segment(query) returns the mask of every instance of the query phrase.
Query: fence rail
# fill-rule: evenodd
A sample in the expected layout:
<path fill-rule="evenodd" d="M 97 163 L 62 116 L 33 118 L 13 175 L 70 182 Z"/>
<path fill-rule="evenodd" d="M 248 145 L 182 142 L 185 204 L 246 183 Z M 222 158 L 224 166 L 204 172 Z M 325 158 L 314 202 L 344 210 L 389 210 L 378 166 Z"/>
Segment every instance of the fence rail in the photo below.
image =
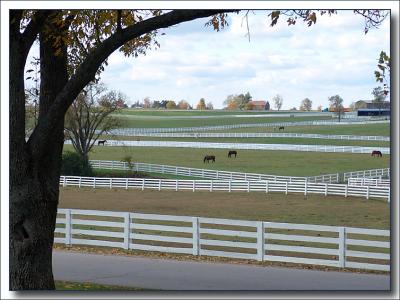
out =
<path fill-rule="evenodd" d="M 339 122 L 330 120 L 301 121 L 293 122 L 280 122 L 258 123 L 235 124 L 225 125 L 208 126 L 194 127 L 187 127 L 165 128 L 122 128 L 114 129 L 109 132 L 110 134 L 119 135 L 134 135 L 140 132 L 191 132 L 196 131 L 219 130 L 223 130 L 239 128 L 264 127 L 286 126 L 317 125 L 340 125 L 367 124 L 386 123 L 390 123 L 390 120 L 381 120 L 361 121 L 356 118 L 354 119 L 346 119 L 346 121 Z"/>
<path fill-rule="evenodd" d="M 385 168 L 383 169 L 375 169 L 356 171 L 343 173 L 343 178 L 344 182 L 347 182 L 349 178 L 389 178 L 390 180 L 390 168 Z"/>
<path fill-rule="evenodd" d="M 390 187 L 390 180 L 383 179 L 367 178 L 349 178 L 348 181 L 348 185 L 357 186 L 367 186 L 365 185 L 372 186 L 383 186 Z"/>
<path fill-rule="evenodd" d="M 347 135 L 336 135 L 314 134 L 292 133 L 243 133 L 239 132 L 229 133 L 201 132 L 190 133 L 186 132 L 173 132 L 169 133 L 159 132 L 138 132 L 136 136 L 162 137 L 185 138 L 298 138 L 321 139 L 346 140 L 378 141 L 390 141 L 390 136 L 369 136 Z"/>
<path fill-rule="evenodd" d="M 167 252 L 196 255 L 203 255 L 238 258 L 262 261 L 273 261 L 330 266 L 340 268 L 351 268 L 390 271 L 390 230 L 384 230 L 344 227 L 237 220 L 182 216 L 161 215 L 123 212 L 65 209 L 59 209 L 56 222 L 55 237 L 55 243 L 62 243 L 68 245 L 86 245 L 112 247 L 133 250 Z"/>
<path fill-rule="evenodd" d="M 262 174 L 234 172 L 227 171 L 204 169 L 183 167 L 177 166 L 163 165 L 135 162 L 130 165 L 126 162 L 112 161 L 90 160 L 90 163 L 93 168 L 123 170 L 132 170 L 138 172 L 169 174 L 180 176 L 185 176 L 211 179 L 232 180 L 261 180 L 278 181 L 301 182 L 307 181 L 310 182 L 322 182 L 337 183 L 339 180 L 339 174 L 327 174 L 316 176 L 304 177 L 286 176 Z"/>
<path fill-rule="evenodd" d="M 390 154 L 390 147 L 372 147 L 350 146 L 315 145 L 305 145 L 283 144 L 270 144 L 248 143 L 224 143 L 202 142 L 191 142 L 169 141 L 130 141 L 108 140 L 107 141 L 104 146 L 123 146 L 146 147 L 161 147 L 184 148 L 218 149 L 230 149 L 253 150 L 268 150 L 291 151 L 319 152 L 350 153 L 370 153 L 374 150 L 379 150 L 383 154 Z M 65 144 L 71 144 L 71 141 L 65 141 Z"/>
<path fill-rule="evenodd" d="M 122 188 L 126 189 L 133 188 L 138 189 L 173 190 L 178 191 L 182 190 L 199 191 L 208 191 L 213 192 L 218 191 L 233 192 L 237 191 L 244 192 L 262 192 L 267 193 L 271 192 L 300 193 L 305 195 L 310 194 L 333 195 L 363 197 L 367 199 L 374 198 L 386 199 L 390 202 L 390 187 L 356 186 L 350 186 L 346 184 L 336 184 L 300 182 L 258 181 L 228 180 L 187 180 L 132 178 L 112 178 L 92 177 L 60 176 L 60 185 L 65 186 L 71 186 L 101 188 Z"/>

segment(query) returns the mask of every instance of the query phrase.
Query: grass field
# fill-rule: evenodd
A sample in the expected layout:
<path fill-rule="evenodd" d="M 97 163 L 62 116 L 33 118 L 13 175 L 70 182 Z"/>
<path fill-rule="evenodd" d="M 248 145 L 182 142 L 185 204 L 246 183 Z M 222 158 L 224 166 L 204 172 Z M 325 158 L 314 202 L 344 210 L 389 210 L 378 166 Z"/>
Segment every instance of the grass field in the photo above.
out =
<path fill-rule="evenodd" d="M 305 133 L 316 134 L 345 135 L 361 135 L 384 136 L 390 136 L 390 123 L 379 123 L 377 124 L 370 124 L 348 125 L 319 125 L 297 126 L 286 126 L 284 132 L 289 133 Z M 251 127 L 247 128 L 238 128 L 224 131 L 227 132 L 275 132 L 273 127 Z"/>
<path fill-rule="evenodd" d="M 295 194 L 272 193 L 266 194 L 262 193 L 218 192 L 162 191 L 111 189 L 76 188 L 69 187 L 60 189 L 60 199 L 59 208 L 66 208 L 121 211 L 125 212 L 135 212 L 159 214 L 197 216 L 219 218 L 310 224 L 385 229 L 390 229 L 390 207 L 386 201 L 374 200 L 368 200 L 356 197 L 309 195 L 305 199 L 303 195 Z"/>
<path fill-rule="evenodd" d="M 78 282 L 62 281 L 57 281 L 59 280 L 55 281 L 56 289 L 58 291 L 146 291 L 146 289 L 138 288 L 126 287 L 122 286 L 108 285 L 99 284 L 87 282 L 82 283 Z"/>
<path fill-rule="evenodd" d="M 90 159 L 121 161 L 126 156 L 131 155 L 133 161 L 140 162 L 210 169 L 232 171 L 256 173 L 295 176 L 313 176 L 323 174 L 389 167 L 390 161 L 390 155 L 384 155 L 383 158 L 375 158 L 367 154 L 335 153 L 304 152 L 294 151 L 240 150 L 236 159 L 227 157 L 227 150 L 223 149 L 201 149 L 179 148 L 135 147 L 111 147 L 95 146 L 89 156 Z M 216 162 L 203 164 L 203 155 L 211 153 L 216 155 Z M 72 151 L 72 145 L 65 145 L 63 149 Z"/>
<path fill-rule="evenodd" d="M 164 118 L 151 118 L 142 116 L 128 115 L 119 115 L 117 117 L 120 123 L 120 127 L 145 128 L 154 128 L 177 127 L 192 127 L 203 126 L 226 125 L 234 124 L 255 123 L 285 122 L 294 122 L 312 120 L 316 120 L 331 119 L 331 117 L 317 116 L 297 116 L 293 118 L 287 117 L 268 117 L 262 118 L 238 117 L 210 118 L 199 119 L 197 118 L 180 118 L 176 117 Z"/>
<path fill-rule="evenodd" d="M 112 139 L 121 140 L 147 140 L 178 141 L 201 142 L 215 142 L 238 143 L 250 143 L 273 144 L 294 144 L 317 145 L 332 145 L 349 146 L 386 147 L 390 147 L 390 142 L 382 141 L 371 141 L 349 140 L 318 139 L 302 138 L 199 138 L 191 137 L 185 138 L 173 137 L 169 138 L 167 137 L 149 137 L 143 136 L 139 137 L 129 136 L 113 136 Z M 110 139 L 110 136 L 102 136 L 101 139 Z"/>

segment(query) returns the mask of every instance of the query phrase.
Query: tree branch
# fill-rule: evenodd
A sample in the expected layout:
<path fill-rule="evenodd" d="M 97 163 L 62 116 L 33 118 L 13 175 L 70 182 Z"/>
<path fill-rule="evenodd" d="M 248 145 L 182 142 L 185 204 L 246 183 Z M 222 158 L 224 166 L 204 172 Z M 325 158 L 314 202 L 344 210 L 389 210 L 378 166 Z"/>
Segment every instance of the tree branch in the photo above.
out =
<path fill-rule="evenodd" d="M 64 118 L 65 112 L 79 93 L 95 76 L 96 72 L 103 62 L 110 55 L 121 46 L 128 41 L 147 33 L 162 28 L 164 28 L 184 22 L 225 12 L 232 12 L 235 10 L 180 10 L 167 13 L 163 15 L 151 18 L 127 27 L 120 32 L 115 33 L 107 39 L 102 42 L 97 48 L 90 52 L 85 60 L 79 67 L 76 72 L 70 79 L 59 94 L 56 97 L 46 116 L 41 119 L 31 136 L 30 141 L 31 150 L 33 155 L 40 155 L 41 151 L 45 148 L 48 141 L 51 137 L 53 127 L 57 123 L 60 118 Z"/>

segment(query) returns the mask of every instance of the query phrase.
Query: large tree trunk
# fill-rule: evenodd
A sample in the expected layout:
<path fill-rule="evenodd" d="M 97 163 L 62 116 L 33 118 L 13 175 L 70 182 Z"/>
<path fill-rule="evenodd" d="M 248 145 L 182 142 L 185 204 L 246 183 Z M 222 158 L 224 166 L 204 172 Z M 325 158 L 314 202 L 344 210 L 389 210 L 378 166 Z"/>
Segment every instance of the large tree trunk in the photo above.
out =
<path fill-rule="evenodd" d="M 18 105 L 10 105 L 10 226 L 10 290 L 54 289 L 54 282 L 52 270 L 52 251 L 59 193 L 59 181 L 62 149 L 64 138 L 63 132 L 64 120 L 60 119 L 52 130 L 52 139 L 47 145 L 46 150 L 39 156 L 32 154 L 30 141 L 25 144 L 24 131 L 24 80 L 23 67 L 17 65 L 19 60 L 10 59 L 10 70 L 19 70 L 19 72 L 10 72 L 10 99 L 18 99 Z M 50 39 L 46 41 L 41 36 L 40 41 L 41 67 L 41 87 L 39 120 L 45 116 L 51 104 L 68 79 L 66 66 L 65 47 L 60 56 L 54 56 L 55 50 Z M 11 46 L 10 51 L 12 51 L 10 58 L 17 57 L 18 49 Z"/>

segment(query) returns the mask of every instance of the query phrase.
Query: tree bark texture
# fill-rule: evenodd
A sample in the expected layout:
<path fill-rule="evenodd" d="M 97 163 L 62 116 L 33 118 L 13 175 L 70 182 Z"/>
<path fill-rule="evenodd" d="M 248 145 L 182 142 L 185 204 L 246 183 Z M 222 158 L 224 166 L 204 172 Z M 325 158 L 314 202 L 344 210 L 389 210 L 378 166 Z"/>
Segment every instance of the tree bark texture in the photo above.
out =
<path fill-rule="evenodd" d="M 54 282 L 52 270 L 52 251 L 59 193 L 59 181 L 61 162 L 61 157 L 64 138 L 63 134 L 64 118 L 59 119 L 52 127 L 51 140 L 48 141 L 44 151 L 37 155 L 32 155 L 31 142 L 25 143 L 24 128 L 24 67 L 18 66 L 19 58 L 16 63 L 12 57 L 17 57 L 18 45 L 10 45 L 10 70 L 19 70 L 19 72 L 10 72 L 10 185 L 10 290 L 43 290 L 54 289 Z M 62 89 L 68 79 L 67 70 L 66 51 L 64 47 L 63 51 L 64 55 L 54 56 L 55 50 L 52 45 L 52 41 L 40 37 L 41 72 L 41 86 L 39 120 L 46 114 L 58 92 Z"/>

